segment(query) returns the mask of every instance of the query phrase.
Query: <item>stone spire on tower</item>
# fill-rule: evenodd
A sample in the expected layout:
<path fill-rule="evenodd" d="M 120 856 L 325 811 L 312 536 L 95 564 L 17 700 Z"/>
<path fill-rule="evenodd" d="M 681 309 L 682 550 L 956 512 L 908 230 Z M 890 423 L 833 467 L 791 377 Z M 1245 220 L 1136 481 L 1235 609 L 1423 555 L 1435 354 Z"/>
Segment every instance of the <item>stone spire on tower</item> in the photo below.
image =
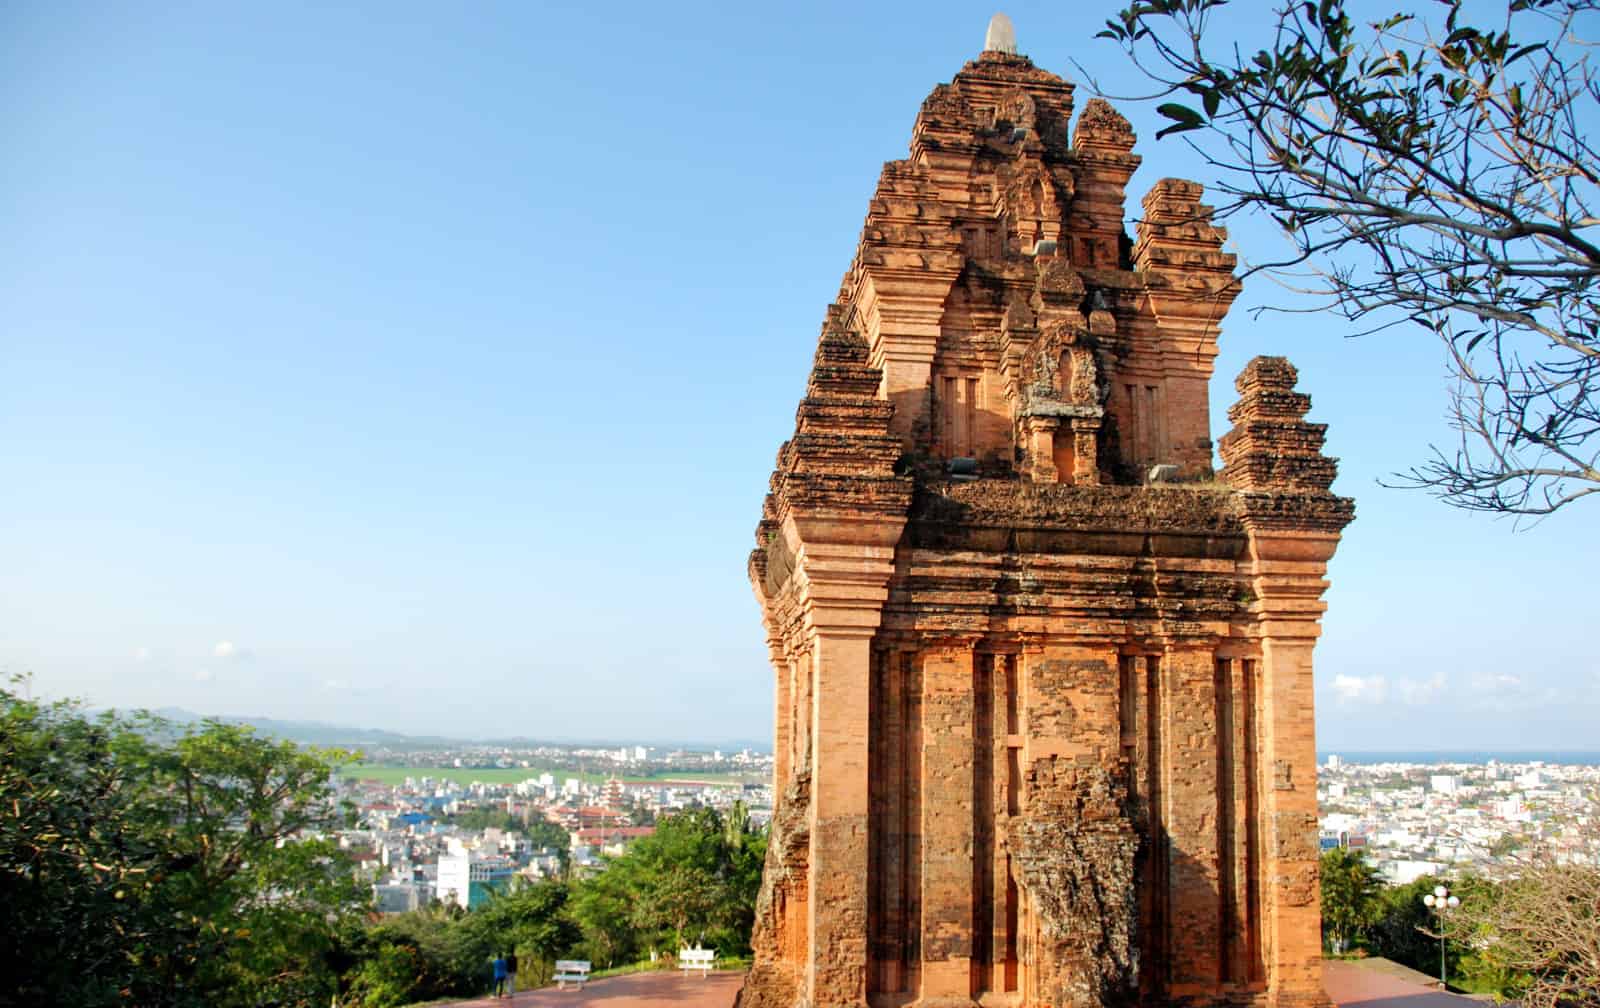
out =
<path fill-rule="evenodd" d="M 1018 50 L 1014 28 L 1008 16 L 1003 13 L 995 13 L 988 24 L 983 50 L 987 52 L 993 51 L 1017 56 Z"/>

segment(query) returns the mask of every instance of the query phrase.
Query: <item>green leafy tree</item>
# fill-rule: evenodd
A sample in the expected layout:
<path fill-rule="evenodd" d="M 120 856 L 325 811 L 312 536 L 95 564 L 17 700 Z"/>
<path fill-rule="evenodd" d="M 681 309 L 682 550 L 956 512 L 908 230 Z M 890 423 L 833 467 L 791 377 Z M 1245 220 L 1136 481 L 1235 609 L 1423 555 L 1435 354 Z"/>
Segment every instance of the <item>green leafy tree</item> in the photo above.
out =
<path fill-rule="evenodd" d="M 346 974 L 346 1004 L 355 1008 L 390 1008 L 438 998 L 467 996 L 484 992 L 489 984 L 488 965 L 495 953 L 488 929 L 472 924 L 472 916 L 440 906 L 387 917 L 369 928 L 358 942 L 355 966 Z"/>
<path fill-rule="evenodd" d="M 556 961 L 572 954 L 583 939 L 583 933 L 566 911 L 571 892 L 565 882 L 541 881 L 495 896 L 486 907 L 471 916 L 486 946 L 497 952 L 515 952 L 519 961 L 519 985 L 536 986 L 549 981 Z"/>
<path fill-rule="evenodd" d="M 329 784 L 338 762 L 351 758 L 345 753 L 306 751 L 291 743 L 261 738 L 245 727 L 209 722 L 164 747 L 125 740 L 120 757 L 129 764 L 142 792 L 135 806 L 142 831 L 184 868 L 166 874 L 156 902 L 188 916 L 202 943 L 214 951 L 197 963 L 196 978 L 203 989 L 232 992 L 265 1004 L 311 1004 L 325 1001 L 333 978 L 327 966 L 337 934 L 329 919 L 358 910 L 367 900 L 336 844 L 324 834 L 351 821 L 350 813 L 332 800 Z"/>
<path fill-rule="evenodd" d="M 1453 888 L 1453 883 L 1431 876 L 1423 876 L 1405 885 L 1387 887 L 1380 892 L 1377 918 L 1368 930 L 1368 945 L 1374 953 L 1430 975 L 1438 976 L 1440 963 L 1440 946 L 1434 913 L 1423 903 L 1423 897 L 1442 883 Z M 1463 949 L 1458 942 L 1446 949 L 1449 956 L 1448 971 L 1452 976 L 1459 972 L 1459 959 Z"/>
<path fill-rule="evenodd" d="M 1449 942 L 1456 944 L 1458 953 L 1451 982 L 1467 992 L 1492 995 L 1498 1000 L 1523 1001 L 1532 975 L 1513 964 L 1506 948 L 1495 941 L 1495 933 L 1487 917 L 1502 904 L 1503 884 L 1467 875 L 1451 890 L 1461 901 L 1460 907 L 1449 913 L 1444 930 Z"/>
<path fill-rule="evenodd" d="M 113 758 L 113 742 L 121 727 L 109 718 L 86 719 L 66 704 L 40 705 L 0 691 L 0 934 L 0 1006 L 60 1002 L 104 1006 L 143 996 L 156 978 L 140 968 L 138 960 L 160 938 L 138 895 L 149 887 L 151 875 L 163 869 L 162 855 L 133 830 L 123 796 L 128 771 Z"/>
<path fill-rule="evenodd" d="M 652 825 L 655 820 L 655 813 L 649 806 L 641 802 L 637 802 L 629 806 L 627 812 L 630 824 L 634 826 L 641 826 Z"/>
<path fill-rule="evenodd" d="M 449 823 L 469 831 L 479 831 L 492 828 L 507 830 L 521 829 L 523 824 L 520 819 L 501 809 L 480 809 L 467 810 L 443 818 L 443 822 Z"/>
<path fill-rule="evenodd" d="M 1514 854 L 1526 844 L 1523 837 L 1516 833 L 1508 831 L 1496 838 L 1490 846 L 1489 853 L 1492 858 L 1499 859 L 1507 858 Z"/>
<path fill-rule="evenodd" d="M 326 1004 L 336 989 L 341 925 L 366 902 L 334 844 L 317 835 L 347 820 L 347 812 L 330 800 L 329 781 L 342 754 L 309 752 L 256 737 L 248 729 L 208 722 L 169 742 L 171 728 L 153 719 L 89 718 L 71 704 L 40 705 L 0 690 L 0 931 L 7 935 L 0 961 L 0 1004 L 187 1006 L 220 1003 L 285 1006 Z"/>
<path fill-rule="evenodd" d="M 526 825 L 525 832 L 531 846 L 535 849 L 548 848 L 556 850 L 564 867 L 569 863 L 570 851 L 570 837 L 567 831 L 558 824 L 540 818 L 532 820 Z"/>
<path fill-rule="evenodd" d="M 1282 308 L 1338 312 L 1375 330 L 1397 324 L 1415 326 L 1441 339 L 1454 381 L 1447 415 L 1459 439 L 1401 477 L 1460 508 L 1543 515 L 1600 490 L 1600 154 L 1592 142 L 1600 82 L 1587 57 L 1597 0 L 1509 0 L 1500 18 L 1465 0 L 1428 4 L 1434 18 L 1409 9 L 1368 23 L 1352 17 L 1344 0 L 1281 0 L 1265 47 L 1252 52 L 1238 45 L 1238 12 L 1224 0 L 1140 0 L 1120 12 L 1101 34 L 1118 42 L 1168 99 L 1155 110 L 1171 122 L 1158 135 L 1184 133 L 1215 170 L 1221 217 L 1243 210 L 1267 215 L 1290 244 L 1281 259 L 1251 268 L 1271 271 L 1302 296 Z"/>
<path fill-rule="evenodd" d="M 582 929 L 587 943 L 607 962 L 648 951 L 674 951 L 694 941 L 718 948 L 725 956 L 747 953 L 766 840 L 749 829 L 747 812 L 737 804 L 726 819 L 713 809 L 694 809 L 658 818 L 654 835 L 636 841 L 624 855 L 610 859 L 602 873 L 579 884 L 573 900 L 573 916 Z"/>
<path fill-rule="evenodd" d="M 655 938 L 650 944 L 657 947 L 670 935 L 669 950 L 685 947 L 691 939 L 702 944 L 714 928 L 713 919 L 718 907 L 717 880 L 712 874 L 695 865 L 654 865 L 649 873 L 635 875 L 637 886 L 631 920 L 643 931 Z"/>
<path fill-rule="evenodd" d="M 570 907 L 571 915 L 580 928 L 590 959 L 607 968 L 629 961 L 639 953 L 637 938 L 631 919 L 632 899 L 624 876 L 605 871 L 576 885 Z"/>
<path fill-rule="evenodd" d="M 1365 934 L 1366 928 L 1376 920 L 1378 911 L 1378 895 L 1381 885 L 1377 872 L 1359 851 L 1338 848 L 1325 852 L 1320 859 L 1321 912 L 1324 944 L 1334 952 L 1343 952 Z"/>

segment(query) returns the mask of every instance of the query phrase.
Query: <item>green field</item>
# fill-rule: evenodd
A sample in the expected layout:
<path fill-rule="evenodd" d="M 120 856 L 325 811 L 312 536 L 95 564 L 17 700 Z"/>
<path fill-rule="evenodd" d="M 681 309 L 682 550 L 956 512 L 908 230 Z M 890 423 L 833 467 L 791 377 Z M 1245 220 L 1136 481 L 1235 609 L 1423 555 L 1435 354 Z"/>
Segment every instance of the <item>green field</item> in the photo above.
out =
<path fill-rule="evenodd" d="M 342 775 L 348 778 L 377 780 L 387 785 L 401 785 L 407 777 L 419 779 L 425 777 L 462 784 L 478 781 L 487 784 L 514 784 L 549 772 L 559 781 L 569 777 L 578 777 L 589 783 L 603 783 L 610 775 L 591 772 L 581 773 L 572 770 L 536 767 L 522 768 L 467 768 L 387 765 L 367 763 L 356 763 L 343 768 Z M 664 773 L 657 777 L 624 775 L 620 778 L 627 783 L 664 783 L 668 781 L 693 781 L 715 784 L 735 785 L 759 779 L 750 775 L 727 773 Z"/>

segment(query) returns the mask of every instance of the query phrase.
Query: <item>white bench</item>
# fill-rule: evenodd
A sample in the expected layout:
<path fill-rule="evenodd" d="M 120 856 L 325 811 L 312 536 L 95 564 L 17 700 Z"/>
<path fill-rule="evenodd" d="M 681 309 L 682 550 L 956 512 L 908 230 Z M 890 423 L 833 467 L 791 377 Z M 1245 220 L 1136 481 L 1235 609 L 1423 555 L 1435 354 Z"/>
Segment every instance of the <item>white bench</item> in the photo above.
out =
<path fill-rule="evenodd" d="M 678 969 L 686 971 L 700 970 L 703 977 L 708 976 L 710 971 L 714 968 L 716 953 L 715 949 L 696 949 L 681 949 L 678 955 Z"/>
<path fill-rule="evenodd" d="M 574 984 L 580 990 L 588 979 L 592 967 L 590 961 L 558 960 L 555 964 L 555 973 L 553 978 L 559 989 L 566 989 L 568 983 Z"/>

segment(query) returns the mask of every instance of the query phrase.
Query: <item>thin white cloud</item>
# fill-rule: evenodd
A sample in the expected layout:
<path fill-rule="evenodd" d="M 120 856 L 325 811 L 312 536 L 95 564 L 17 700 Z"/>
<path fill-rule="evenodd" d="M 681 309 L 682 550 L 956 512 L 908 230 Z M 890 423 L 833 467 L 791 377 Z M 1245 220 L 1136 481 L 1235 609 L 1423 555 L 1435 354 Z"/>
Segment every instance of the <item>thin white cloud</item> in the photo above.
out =
<path fill-rule="evenodd" d="M 152 653 L 150 647 L 140 646 L 134 650 L 133 657 L 136 662 L 143 663 L 150 661 L 152 657 Z"/>
<path fill-rule="evenodd" d="M 212 680 L 214 676 L 213 672 L 208 668 L 199 668 L 194 673 L 194 680 L 201 682 L 208 682 Z"/>
<path fill-rule="evenodd" d="M 1469 708 L 1494 711 L 1523 710 L 1549 706 L 1559 707 L 1562 703 L 1559 693 L 1548 687 L 1540 688 L 1537 682 L 1530 682 L 1521 675 L 1509 672 L 1483 671 L 1470 678 L 1470 688 L 1462 702 Z"/>
<path fill-rule="evenodd" d="M 1431 703 L 1444 691 L 1445 681 L 1443 673 L 1436 673 L 1428 680 L 1410 679 L 1402 679 L 1396 683 L 1396 692 L 1400 701 L 1405 704 L 1414 706 Z"/>
<path fill-rule="evenodd" d="M 1381 703 L 1388 696 L 1388 687 L 1386 679 L 1381 675 L 1374 675 L 1365 677 L 1346 674 L 1339 674 L 1334 677 L 1333 688 L 1339 700 L 1345 703 Z"/>
<path fill-rule="evenodd" d="M 212 650 L 213 656 L 220 659 L 228 659 L 234 657 L 237 653 L 237 649 L 235 645 L 232 641 L 224 640 L 215 644 Z"/>

